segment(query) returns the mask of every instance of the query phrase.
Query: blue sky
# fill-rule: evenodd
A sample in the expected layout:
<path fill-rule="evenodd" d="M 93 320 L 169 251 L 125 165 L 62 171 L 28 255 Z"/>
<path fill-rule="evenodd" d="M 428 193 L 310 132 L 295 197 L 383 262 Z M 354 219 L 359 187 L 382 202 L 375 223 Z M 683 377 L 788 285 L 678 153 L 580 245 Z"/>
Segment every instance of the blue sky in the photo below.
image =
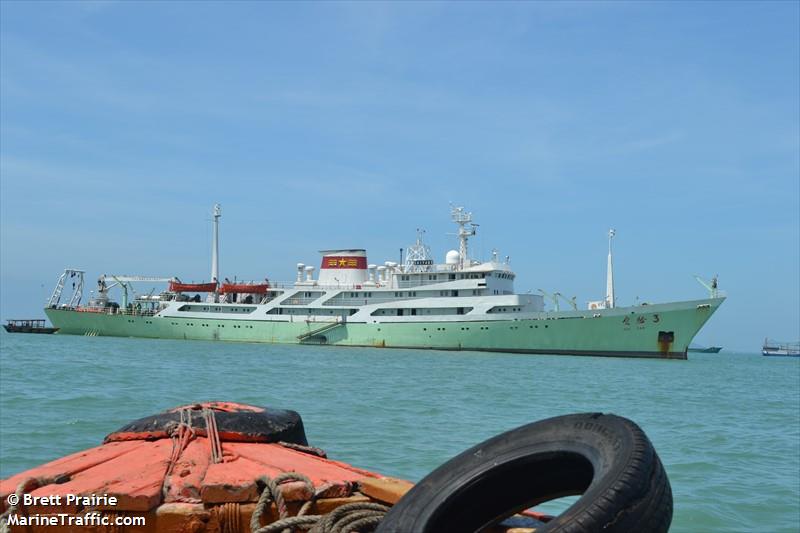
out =
<path fill-rule="evenodd" d="M 473 244 L 474 255 L 488 257 L 492 247 L 511 257 L 519 290 L 558 290 L 583 302 L 604 296 L 606 231 L 614 226 L 618 302 L 696 299 L 706 294 L 691 276 L 718 274 L 729 299 L 696 339 L 701 343 L 754 351 L 765 337 L 800 338 L 800 4 L 793 2 L 264 3 L 166 2 L 0 2 L 0 315 L 3 319 L 37 316 L 59 273 L 67 266 L 87 269 L 90 281 L 103 273 L 179 276 L 184 280 L 209 278 L 210 210 L 215 201 L 223 204 L 221 275 L 249 279 L 290 280 L 297 261 L 317 265 L 319 248 L 367 247 L 371 263 L 396 258 L 421 226 L 439 259 L 455 244 L 448 203 L 467 206 L 481 225 Z"/>

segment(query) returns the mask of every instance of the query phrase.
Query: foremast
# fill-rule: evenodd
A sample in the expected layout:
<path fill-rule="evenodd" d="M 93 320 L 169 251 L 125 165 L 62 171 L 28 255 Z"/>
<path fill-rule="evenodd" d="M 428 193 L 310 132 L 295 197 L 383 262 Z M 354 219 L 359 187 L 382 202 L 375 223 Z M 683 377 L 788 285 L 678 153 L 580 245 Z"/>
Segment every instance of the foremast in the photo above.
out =
<path fill-rule="evenodd" d="M 609 230 L 608 237 L 608 249 L 607 272 L 607 285 L 606 304 L 606 308 L 615 308 L 614 280 L 613 273 L 612 244 L 612 241 L 616 233 L 613 228 Z"/>
<path fill-rule="evenodd" d="M 465 267 L 470 266 L 470 262 L 468 258 L 468 238 L 475 235 L 478 224 L 472 223 L 472 213 L 465 211 L 464 207 L 451 207 L 451 215 L 452 219 L 459 227 L 457 235 L 459 239 L 459 256 L 458 269 L 462 271 Z M 472 227 L 467 230 L 467 223 Z"/>
<path fill-rule="evenodd" d="M 212 224 L 213 228 L 212 239 L 211 283 L 218 283 L 219 279 L 219 220 L 221 216 L 221 204 L 215 204 L 212 212 L 213 219 Z M 210 301 L 217 301 L 217 291 L 208 296 Z"/>

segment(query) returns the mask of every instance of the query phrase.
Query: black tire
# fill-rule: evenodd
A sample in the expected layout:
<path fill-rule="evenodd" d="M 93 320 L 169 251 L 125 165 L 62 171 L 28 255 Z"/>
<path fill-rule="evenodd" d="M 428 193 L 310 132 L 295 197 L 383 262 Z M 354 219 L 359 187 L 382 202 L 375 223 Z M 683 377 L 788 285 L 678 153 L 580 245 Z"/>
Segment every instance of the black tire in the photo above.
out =
<path fill-rule="evenodd" d="M 537 533 L 639 532 L 656 533 L 668 531 L 672 517 L 672 493 L 666 473 L 649 439 L 634 422 L 618 416 L 596 413 L 561 416 L 529 424 L 496 436 L 464 452 L 440 466 L 417 484 L 390 510 L 377 529 L 379 533 L 455 533 L 479 531 L 515 513 L 543 502 L 569 495 L 582 495 L 572 506 L 544 526 L 536 529 Z"/>

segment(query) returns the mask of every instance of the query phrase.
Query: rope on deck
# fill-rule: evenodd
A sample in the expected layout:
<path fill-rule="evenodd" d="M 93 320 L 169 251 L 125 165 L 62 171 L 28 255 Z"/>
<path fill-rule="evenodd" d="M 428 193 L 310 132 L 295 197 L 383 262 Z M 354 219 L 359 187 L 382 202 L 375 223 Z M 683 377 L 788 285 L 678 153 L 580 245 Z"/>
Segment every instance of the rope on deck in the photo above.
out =
<path fill-rule="evenodd" d="M 357 532 L 364 533 L 373 531 L 390 507 L 370 502 L 351 503 L 339 507 L 326 515 L 310 515 L 306 514 L 315 502 L 318 496 L 313 484 L 306 476 L 295 472 L 286 472 L 272 479 L 266 476 L 258 478 L 265 485 L 252 516 L 250 523 L 251 533 L 293 533 L 297 529 L 317 533 L 346 533 Z M 311 499 L 305 502 L 296 516 L 289 516 L 280 485 L 288 481 L 301 481 L 312 495 Z M 274 500 L 280 519 L 270 524 L 260 526 L 261 518 Z"/>
<path fill-rule="evenodd" d="M 217 424 L 214 411 L 208 408 L 202 410 L 202 415 L 206 424 L 206 429 L 210 448 L 211 464 L 217 464 L 223 461 L 223 453 Z"/>
<path fill-rule="evenodd" d="M 182 453 L 193 439 L 196 437 L 196 431 L 192 424 L 192 415 L 190 409 L 181 409 L 179 422 L 171 422 L 166 429 L 172 441 L 172 447 L 170 457 L 165 472 L 161 490 L 163 500 L 168 496 L 170 488 L 170 477 Z M 1 531 L 0 533 L 6 533 Z"/>
<path fill-rule="evenodd" d="M 10 533 L 10 527 L 8 524 L 8 517 L 16 512 L 20 508 L 23 495 L 31 491 L 63 480 L 63 476 L 57 476 L 55 477 L 30 477 L 25 479 L 19 483 L 14 493 L 17 503 L 10 505 L 0 516 L 0 533 Z"/>
<path fill-rule="evenodd" d="M 374 531 L 385 515 L 389 511 L 389 507 L 381 504 L 369 502 L 359 502 L 340 506 L 326 515 L 322 516 L 320 521 L 310 529 L 308 533 L 342 533 L 359 532 L 363 533 Z"/>

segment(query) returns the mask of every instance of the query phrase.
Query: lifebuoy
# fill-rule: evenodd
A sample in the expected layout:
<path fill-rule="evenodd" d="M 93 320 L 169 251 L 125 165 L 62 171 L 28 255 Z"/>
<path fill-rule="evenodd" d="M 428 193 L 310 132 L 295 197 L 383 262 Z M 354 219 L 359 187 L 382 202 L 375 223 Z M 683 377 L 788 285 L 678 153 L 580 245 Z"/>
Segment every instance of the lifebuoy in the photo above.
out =
<path fill-rule="evenodd" d="M 182 406 L 133 421 L 107 436 L 103 443 L 127 440 L 152 440 L 170 437 L 173 430 L 183 421 L 191 426 L 200 435 L 206 435 L 206 424 L 203 414 L 204 410 L 212 410 L 216 421 L 216 428 L 221 441 L 258 442 L 286 442 L 305 446 L 308 445 L 301 416 L 296 411 L 260 407 L 228 402 L 207 402 Z"/>
<path fill-rule="evenodd" d="M 582 495 L 573 505 L 545 525 L 536 529 L 537 533 L 554 532 L 586 533 L 598 531 L 659 533 L 668 531 L 672 517 L 672 493 L 666 473 L 651 443 L 640 427 L 626 418 L 596 413 L 560 416 L 529 424 L 494 437 L 462 453 L 439 467 L 413 487 L 388 513 L 377 529 L 377 533 L 397 533 L 472 532 L 479 531 L 525 509 L 549 500 L 571 495 Z"/>

